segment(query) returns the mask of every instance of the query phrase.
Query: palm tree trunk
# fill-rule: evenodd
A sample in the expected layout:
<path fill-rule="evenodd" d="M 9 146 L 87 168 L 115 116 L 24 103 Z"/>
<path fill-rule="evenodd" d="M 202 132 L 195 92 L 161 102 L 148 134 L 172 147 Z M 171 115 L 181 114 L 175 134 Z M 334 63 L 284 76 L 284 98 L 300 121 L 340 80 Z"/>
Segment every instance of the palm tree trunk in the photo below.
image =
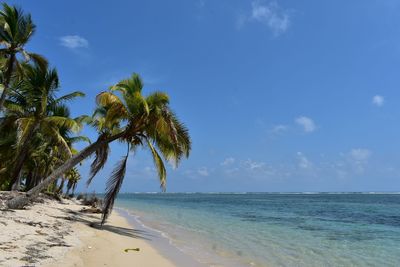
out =
<path fill-rule="evenodd" d="M 13 191 L 20 191 L 21 187 L 21 174 L 19 171 L 17 178 L 16 177 L 14 184 L 13 182 L 10 190 Z"/>
<path fill-rule="evenodd" d="M 104 144 L 109 143 L 123 136 L 126 132 L 122 132 L 115 135 L 105 139 L 100 139 L 95 142 L 84 149 L 79 153 L 72 157 L 59 167 L 51 174 L 39 184 L 27 192 L 27 194 L 18 196 L 12 199 L 7 202 L 7 206 L 11 209 L 21 209 L 26 206 L 29 202 L 33 200 L 38 196 L 40 192 L 47 188 L 48 185 L 52 183 L 58 178 L 88 157 Z"/>
<path fill-rule="evenodd" d="M 65 196 L 69 196 L 70 187 L 67 187 L 67 189 L 65 195 Z"/>
<path fill-rule="evenodd" d="M 21 150 L 21 152 L 18 156 L 17 161 L 14 167 L 14 170 L 11 175 L 10 180 L 10 186 L 9 190 L 19 190 L 20 182 L 20 176 L 21 170 L 25 161 L 28 150 L 28 146 L 27 146 Z"/>
<path fill-rule="evenodd" d="M 63 188 L 64 188 L 65 180 L 66 179 L 62 178 L 59 186 L 57 190 L 57 193 L 62 194 Z"/>
<path fill-rule="evenodd" d="M 32 172 L 28 172 L 26 178 L 25 187 L 25 191 L 28 187 L 29 188 L 33 181 L 33 174 Z"/>
<path fill-rule="evenodd" d="M 19 190 L 20 184 L 20 177 L 22 168 L 29 150 L 29 143 L 31 140 L 35 131 L 35 126 L 31 127 L 28 134 L 26 139 L 22 145 L 20 152 L 18 153 L 15 165 L 13 166 L 13 170 L 10 177 L 10 190 Z"/>
<path fill-rule="evenodd" d="M 32 174 L 32 178 L 30 179 L 30 183 L 27 183 L 26 187 L 26 191 L 28 191 L 33 188 L 33 187 L 37 185 L 38 175 L 38 173 L 36 169 Z"/>
<path fill-rule="evenodd" d="M 5 78 L 3 86 L 4 87 L 3 90 L 0 100 L 0 113 L 3 109 L 5 100 L 8 93 L 9 86 L 11 79 L 13 68 L 15 60 L 15 53 L 12 53 L 9 60 L 6 73 L 5 74 Z"/>

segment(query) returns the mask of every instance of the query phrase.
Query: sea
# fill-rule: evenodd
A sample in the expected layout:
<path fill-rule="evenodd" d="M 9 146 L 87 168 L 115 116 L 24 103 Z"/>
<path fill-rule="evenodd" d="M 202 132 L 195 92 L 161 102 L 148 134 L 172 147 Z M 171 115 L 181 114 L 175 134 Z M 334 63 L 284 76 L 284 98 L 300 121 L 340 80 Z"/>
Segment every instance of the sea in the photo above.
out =
<path fill-rule="evenodd" d="M 231 267 L 250 266 L 400 266 L 400 193 L 212 193 L 131 193 L 120 194 L 116 202 L 117 209 L 142 231 L 144 237 L 162 253 L 173 260 L 179 266 L 227 266 Z"/>

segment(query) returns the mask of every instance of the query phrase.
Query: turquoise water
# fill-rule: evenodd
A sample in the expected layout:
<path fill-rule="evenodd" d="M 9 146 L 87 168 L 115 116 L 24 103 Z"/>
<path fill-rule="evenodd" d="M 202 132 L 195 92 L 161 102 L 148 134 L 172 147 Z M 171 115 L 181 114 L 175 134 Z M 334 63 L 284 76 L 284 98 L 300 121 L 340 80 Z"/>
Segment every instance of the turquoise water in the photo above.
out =
<path fill-rule="evenodd" d="M 400 266 L 400 194 L 259 194 L 123 194 L 118 197 L 117 206 L 130 210 L 137 215 L 143 224 L 164 234 L 174 246 L 196 260 L 209 266 Z"/>

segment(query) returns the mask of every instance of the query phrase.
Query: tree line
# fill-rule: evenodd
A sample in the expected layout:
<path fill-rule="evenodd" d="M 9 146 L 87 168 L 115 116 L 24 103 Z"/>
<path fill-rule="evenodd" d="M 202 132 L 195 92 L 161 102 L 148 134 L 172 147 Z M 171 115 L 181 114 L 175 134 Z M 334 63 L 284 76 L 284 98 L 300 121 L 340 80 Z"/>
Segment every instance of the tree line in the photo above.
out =
<path fill-rule="evenodd" d="M 126 79 L 122 80 L 96 96 L 93 114 L 72 117 L 68 104 L 75 99 L 86 95 L 82 92 L 78 91 L 59 96 L 60 83 L 57 70 L 50 65 L 44 56 L 25 50 L 25 46 L 30 40 L 35 32 L 36 27 L 30 15 L 23 12 L 20 8 L 3 3 L 0 13 L 0 89 L 1 93 L 0 104 L 0 190 L 15 190 L 27 192 L 11 199 L 7 204 L 9 208 L 22 208 L 44 191 L 60 194 L 66 188 L 66 194 L 74 191 L 81 176 L 76 165 L 94 155 L 90 168 L 90 176 L 87 181 L 88 185 L 106 163 L 110 152 L 110 144 L 115 141 L 125 144 L 127 153 L 116 165 L 106 184 L 102 221 L 103 224 L 113 208 L 114 201 L 122 185 L 127 167 L 129 154 L 139 147 L 145 147 L 152 156 L 162 190 L 166 188 L 166 169 L 163 161 L 168 161 L 177 166 L 182 158 L 188 157 L 191 149 L 191 142 L 188 130 L 171 109 L 169 97 L 165 92 L 157 91 L 144 96 L 143 92 L 143 81 L 136 72 Z M 78 133 L 86 126 L 94 128 L 97 132 L 97 139 L 92 141 Z M 74 146 L 78 142 L 86 142 L 87 146 L 79 152 Z"/>

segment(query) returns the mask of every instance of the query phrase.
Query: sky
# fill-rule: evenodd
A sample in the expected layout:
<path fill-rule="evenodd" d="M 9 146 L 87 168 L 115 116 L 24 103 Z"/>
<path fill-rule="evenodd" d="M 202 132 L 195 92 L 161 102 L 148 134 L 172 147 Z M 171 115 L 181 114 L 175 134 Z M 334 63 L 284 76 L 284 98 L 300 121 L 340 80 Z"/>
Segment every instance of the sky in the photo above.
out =
<path fill-rule="evenodd" d="M 34 1 L 6 1 L 10 4 L 16 4 L 31 14 L 38 29 L 26 49 L 46 56 L 59 73 L 62 93 L 83 90 L 87 97 L 71 102 L 73 115 L 92 114 L 95 95 L 135 72 L 141 75 L 145 84 L 144 95 L 158 89 L 170 94 L 172 108 L 189 129 L 193 144 L 191 155 L 176 169 L 168 167 L 167 192 L 223 192 L 376 191 L 400 191 L 400 1 L 388 0 L 321 1 L 317 0 L 302 1 L 288 0 L 270 1 L 244 0 L 96 1 L 62 1 L 38 0 Z M 148 150 L 140 150 L 129 158 L 127 172 L 121 192 L 160 192 L 156 173 Z M 125 152 L 125 147 L 114 143 L 108 164 L 88 189 L 85 184 L 91 159 L 86 160 L 80 167 L 83 178 L 77 191 L 102 192 L 114 165 Z M 92 129 L 86 127 L 81 133 L 95 140 L 97 135 Z"/>

